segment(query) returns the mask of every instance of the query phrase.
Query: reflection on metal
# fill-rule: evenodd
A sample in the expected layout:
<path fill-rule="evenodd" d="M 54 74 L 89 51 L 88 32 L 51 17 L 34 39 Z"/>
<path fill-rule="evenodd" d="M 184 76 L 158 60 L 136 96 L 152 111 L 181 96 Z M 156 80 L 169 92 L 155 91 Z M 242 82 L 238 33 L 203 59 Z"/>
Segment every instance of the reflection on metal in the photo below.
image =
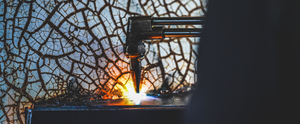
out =
<path fill-rule="evenodd" d="M 145 95 L 141 96 L 142 98 L 138 100 L 138 104 L 136 100 L 131 97 L 125 97 L 121 99 L 111 100 L 90 100 L 82 102 L 83 101 L 68 101 L 64 100 L 60 101 L 56 101 L 55 103 L 49 102 L 37 102 L 35 105 L 32 109 L 51 108 L 53 107 L 58 109 L 59 108 L 63 109 L 68 108 L 80 108 L 84 109 L 93 108 L 106 107 L 113 106 L 117 107 L 118 106 L 134 106 L 138 107 L 157 106 L 161 106 L 159 107 L 168 106 L 182 106 L 182 107 L 186 106 L 188 102 L 191 95 L 191 94 L 180 95 L 176 94 L 178 95 L 174 95 L 171 97 L 161 97 L 147 96 Z"/>
<path fill-rule="evenodd" d="M 163 29 L 163 37 L 175 38 L 178 37 L 200 37 L 201 35 L 202 29 L 195 28 L 197 29 Z"/>
<path fill-rule="evenodd" d="M 152 25 L 200 25 L 204 24 L 204 17 L 163 17 L 157 18 L 159 17 L 155 17 L 153 18 L 152 19 Z"/>
<path fill-rule="evenodd" d="M 29 109 L 27 106 L 25 109 L 25 124 L 31 124 L 32 114 L 32 109 Z"/>

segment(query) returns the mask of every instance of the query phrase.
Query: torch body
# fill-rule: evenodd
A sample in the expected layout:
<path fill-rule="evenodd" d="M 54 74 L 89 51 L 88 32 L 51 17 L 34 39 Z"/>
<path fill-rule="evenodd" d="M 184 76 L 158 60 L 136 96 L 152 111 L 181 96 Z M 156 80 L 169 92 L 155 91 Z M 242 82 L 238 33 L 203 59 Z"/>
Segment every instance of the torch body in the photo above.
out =
<path fill-rule="evenodd" d="M 144 45 L 143 40 L 148 39 L 163 39 L 166 37 L 200 37 L 201 35 L 201 31 L 203 31 L 199 28 L 193 29 L 189 28 L 169 29 L 165 29 L 162 27 L 152 27 L 155 25 L 202 25 L 204 21 L 204 17 L 169 17 L 157 18 L 153 18 L 150 16 L 141 16 L 139 17 L 130 17 L 128 22 L 126 42 L 124 47 L 126 56 L 130 59 L 130 70 L 134 85 L 134 86 L 136 93 L 139 93 L 141 84 L 140 85 L 141 79 L 141 69 L 142 71 L 140 60 L 142 59 L 140 58 L 144 56 L 146 50 Z"/>

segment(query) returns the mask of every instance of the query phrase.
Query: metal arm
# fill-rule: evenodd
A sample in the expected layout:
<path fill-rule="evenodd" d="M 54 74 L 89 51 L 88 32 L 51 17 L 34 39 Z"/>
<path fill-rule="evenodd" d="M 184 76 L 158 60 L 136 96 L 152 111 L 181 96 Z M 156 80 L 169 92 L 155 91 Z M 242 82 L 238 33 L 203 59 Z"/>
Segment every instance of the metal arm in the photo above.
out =
<path fill-rule="evenodd" d="M 144 56 L 146 49 L 145 51 L 145 46 L 143 42 L 143 40 L 148 39 L 162 39 L 166 37 L 200 37 L 201 35 L 202 29 L 198 28 L 194 29 L 185 28 L 173 29 L 165 29 L 162 27 L 152 27 L 155 25 L 203 25 L 204 21 L 204 17 L 171 17 L 153 18 L 150 16 L 142 16 L 140 17 L 130 17 L 127 29 L 127 35 L 126 39 L 125 48 L 126 56 L 129 57 L 130 61 L 130 69 L 134 84 L 136 93 L 139 93 L 140 88 L 141 72 L 141 68 L 140 57 Z"/>
<path fill-rule="evenodd" d="M 197 25 L 201 24 L 200 25 L 204 23 L 204 17 L 156 17 L 152 18 L 152 25 Z"/>

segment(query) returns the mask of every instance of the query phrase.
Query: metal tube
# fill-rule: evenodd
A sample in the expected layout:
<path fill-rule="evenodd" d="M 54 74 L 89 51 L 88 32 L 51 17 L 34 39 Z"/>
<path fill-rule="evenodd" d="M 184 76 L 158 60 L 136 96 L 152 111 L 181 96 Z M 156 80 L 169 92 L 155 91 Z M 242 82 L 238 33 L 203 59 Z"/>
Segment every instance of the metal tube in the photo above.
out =
<path fill-rule="evenodd" d="M 155 25 L 202 25 L 204 22 L 204 17 L 162 17 L 156 18 L 158 17 L 154 18 L 156 17 L 152 18 L 152 23 L 150 24 Z"/>
<path fill-rule="evenodd" d="M 164 37 L 200 37 L 202 33 L 202 29 L 196 28 L 198 29 L 163 29 L 163 33 Z"/>

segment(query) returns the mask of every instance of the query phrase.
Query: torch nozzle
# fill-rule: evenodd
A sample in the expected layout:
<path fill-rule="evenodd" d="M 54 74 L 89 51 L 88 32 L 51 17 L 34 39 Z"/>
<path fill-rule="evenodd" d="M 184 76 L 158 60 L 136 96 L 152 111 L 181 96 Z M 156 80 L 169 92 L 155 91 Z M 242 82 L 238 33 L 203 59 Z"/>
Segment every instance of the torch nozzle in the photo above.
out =
<path fill-rule="evenodd" d="M 141 92 L 140 91 L 140 87 L 141 73 L 141 69 L 140 58 L 135 56 L 131 56 L 130 59 L 130 65 L 131 77 L 132 75 L 135 91 L 137 93 Z"/>

